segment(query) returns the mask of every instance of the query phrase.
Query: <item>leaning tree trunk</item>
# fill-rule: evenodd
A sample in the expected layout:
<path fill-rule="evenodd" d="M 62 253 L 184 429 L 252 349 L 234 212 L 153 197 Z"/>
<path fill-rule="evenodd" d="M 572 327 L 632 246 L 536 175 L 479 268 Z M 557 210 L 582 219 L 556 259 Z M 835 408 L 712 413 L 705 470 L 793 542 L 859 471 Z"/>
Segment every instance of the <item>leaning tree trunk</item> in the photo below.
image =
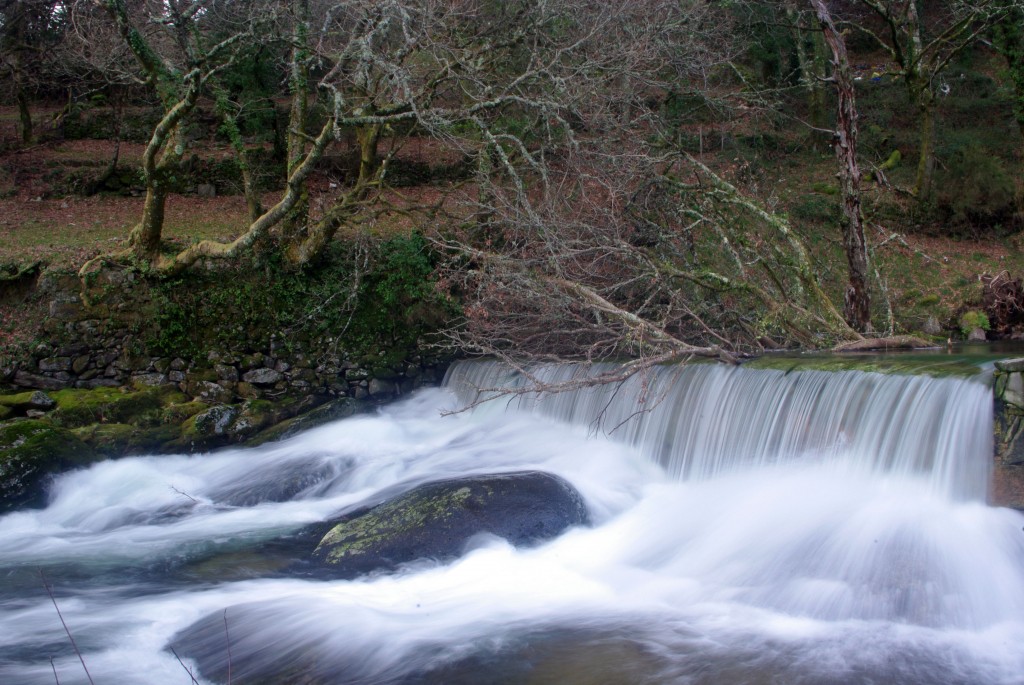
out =
<path fill-rule="evenodd" d="M 823 0 L 810 0 L 820 23 L 826 43 L 833 54 L 833 79 L 838 93 L 837 124 L 833 143 L 838 161 L 843 213 L 843 242 L 848 264 L 849 278 L 845 294 L 844 316 L 851 327 L 861 332 L 870 330 L 870 302 L 867 283 L 868 273 L 867 247 L 863 229 L 860 198 L 860 174 L 857 158 L 857 115 L 853 79 L 844 41 L 836 29 Z"/>

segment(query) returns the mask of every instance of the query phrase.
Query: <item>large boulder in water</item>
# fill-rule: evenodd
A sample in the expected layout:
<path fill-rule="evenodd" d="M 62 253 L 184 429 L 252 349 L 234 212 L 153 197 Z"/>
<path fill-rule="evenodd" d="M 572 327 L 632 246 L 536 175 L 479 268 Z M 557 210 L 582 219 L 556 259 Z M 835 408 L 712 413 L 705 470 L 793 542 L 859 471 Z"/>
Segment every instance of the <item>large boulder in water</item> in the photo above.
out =
<path fill-rule="evenodd" d="M 569 527 L 588 523 L 588 512 L 580 494 L 564 479 L 547 473 L 531 471 L 492 475 L 473 476 L 430 482 L 370 507 L 363 507 L 343 517 L 321 540 L 312 556 L 334 577 L 350 577 L 376 570 L 389 569 L 420 558 L 449 559 L 461 555 L 472 537 L 482 534 L 496 535 L 517 546 L 526 545 L 556 536 Z"/>

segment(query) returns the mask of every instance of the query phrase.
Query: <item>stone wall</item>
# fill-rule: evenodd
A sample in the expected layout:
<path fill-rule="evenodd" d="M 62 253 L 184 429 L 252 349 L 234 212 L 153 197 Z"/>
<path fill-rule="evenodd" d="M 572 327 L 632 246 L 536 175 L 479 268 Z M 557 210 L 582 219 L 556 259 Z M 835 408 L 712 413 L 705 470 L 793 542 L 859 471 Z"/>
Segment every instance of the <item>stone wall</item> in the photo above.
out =
<path fill-rule="evenodd" d="M 994 386 L 995 458 L 992 490 L 989 501 L 995 505 L 1024 509 L 1024 358 L 996 362 Z"/>
<path fill-rule="evenodd" d="M 447 362 L 444 355 L 426 353 L 420 349 L 380 350 L 359 356 L 346 353 L 344 341 L 329 337 L 318 339 L 292 339 L 271 335 L 268 343 L 258 346 L 240 335 L 237 340 L 205 349 L 199 358 L 152 354 L 148 349 L 159 301 L 143 278 L 131 270 L 111 268 L 98 273 L 84 290 L 77 274 L 43 272 L 31 294 L 44 306 L 47 314 L 39 329 L 38 341 L 29 349 L 0 358 L 0 383 L 31 389 L 95 388 L 134 385 L 158 386 L 173 385 L 191 397 L 216 405 L 248 400 L 314 396 L 326 400 L 346 397 L 377 402 L 385 402 L 423 385 L 436 385 L 442 378 Z"/>

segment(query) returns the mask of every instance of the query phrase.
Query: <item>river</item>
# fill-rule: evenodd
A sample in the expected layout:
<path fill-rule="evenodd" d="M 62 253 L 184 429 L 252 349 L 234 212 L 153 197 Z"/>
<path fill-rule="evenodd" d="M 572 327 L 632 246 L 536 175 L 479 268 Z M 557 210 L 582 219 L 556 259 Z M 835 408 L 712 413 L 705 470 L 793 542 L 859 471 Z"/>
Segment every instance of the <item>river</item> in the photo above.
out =
<path fill-rule="evenodd" d="M 460 364 L 443 388 L 422 391 L 373 415 L 349 418 L 271 445 L 192 456 L 148 456 L 104 462 L 57 478 L 47 507 L 0 517 L 0 683 L 89 683 L 57 613 L 58 609 L 95 684 L 223 682 L 230 667 L 232 682 L 435 683 L 676 683 L 689 685 L 787 683 L 1024 684 L 1024 514 L 984 504 L 992 447 L 991 390 L 976 379 L 813 371 L 788 373 L 705 366 L 664 370 L 642 382 L 545 398 L 499 399 L 467 412 L 447 414 L 476 397 L 473 387 L 517 382 L 492 365 Z M 580 489 L 593 522 L 532 549 L 515 549 L 499 538 L 479 539 L 455 562 L 421 561 L 393 573 L 346 581 L 314 579 L 296 565 L 317 543 L 309 535 L 337 512 L 388 489 L 461 474 L 540 469 L 560 475 Z M 578 372 L 571 367 L 549 367 L 548 379 Z"/>

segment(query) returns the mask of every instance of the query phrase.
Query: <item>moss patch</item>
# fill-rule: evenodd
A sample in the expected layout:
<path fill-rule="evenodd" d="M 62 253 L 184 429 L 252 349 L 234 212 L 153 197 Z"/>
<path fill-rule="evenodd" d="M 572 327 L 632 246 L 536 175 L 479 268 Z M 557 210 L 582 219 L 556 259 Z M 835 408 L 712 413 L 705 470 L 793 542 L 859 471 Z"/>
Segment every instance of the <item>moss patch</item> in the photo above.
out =
<path fill-rule="evenodd" d="M 190 401 L 188 402 L 173 402 L 163 408 L 162 417 L 163 422 L 169 424 L 180 424 L 184 422 L 189 418 L 196 415 L 209 408 L 209 405 L 200 401 Z"/>
<path fill-rule="evenodd" d="M 376 549 L 378 544 L 400 534 L 405 534 L 451 516 L 454 510 L 466 507 L 472 495 L 470 487 L 463 487 L 453 491 L 444 491 L 425 497 L 402 497 L 377 507 L 361 516 L 337 525 L 324 536 L 317 548 L 316 553 L 323 552 L 328 563 L 338 563 L 348 558 L 367 554 Z M 478 497 L 478 504 L 483 505 L 483 499 Z"/>
<path fill-rule="evenodd" d="M 282 440 L 295 435 L 302 431 L 353 415 L 374 406 L 351 398 L 340 398 L 327 403 L 312 410 L 276 424 L 260 432 L 245 444 L 254 446 L 278 440 Z"/>
<path fill-rule="evenodd" d="M 117 457 L 133 454 L 165 452 L 180 436 L 180 427 L 171 424 L 146 428 L 120 423 L 111 424 L 94 424 L 71 430 L 86 445 L 97 453 L 109 457 Z"/>
<path fill-rule="evenodd" d="M 23 406 L 28 404 L 33 393 L 33 390 L 19 393 L 7 395 L 0 395 L 0 407 L 9 407 L 7 408 Z"/>
<path fill-rule="evenodd" d="M 96 458 L 96 453 L 70 431 L 56 426 L 46 421 L 32 420 L 16 420 L 0 425 L 0 510 L 9 509 L 19 505 L 40 503 L 43 496 L 46 476 L 78 466 L 87 464 Z"/>
<path fill-rule="evenodd" d="M 159 423 L 159 412 L 164 402 L 164 397 L 167 393 L 158 388 L 150 388 L 133 392 L 118 388 L 99 388 L 90 390 L 78 389 L 69 389 L 57 391 L 51 394 L 57 403 L 57 408 L 52 415 L 53 420 L 59 425 L 70 428 L 79 427 L 95 423 Z"/>

